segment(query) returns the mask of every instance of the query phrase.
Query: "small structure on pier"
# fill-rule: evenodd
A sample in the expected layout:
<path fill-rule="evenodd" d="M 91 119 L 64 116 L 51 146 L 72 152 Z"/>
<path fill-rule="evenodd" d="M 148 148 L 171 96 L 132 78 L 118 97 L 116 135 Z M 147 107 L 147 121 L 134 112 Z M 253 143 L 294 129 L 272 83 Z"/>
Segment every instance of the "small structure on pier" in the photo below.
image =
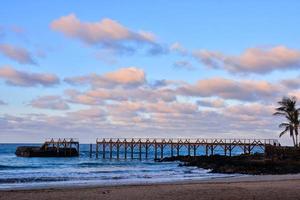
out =
<path fill-rule="evenodd" d="M 56 139 L 54 138 L 50 138 L 52 139 L 47 139 L 41 147 L 33 146 L 21 146 L 17 148 L 15 153 L 17 156 L 26 157 L 70 157 L 79 156 L 79 143 L 78 139 L 70 138 L 60 138 Z"/>
<path fill-rule="evenodd" d="M 126 160 L 129 156 L 132 160 L 134 157 L 134 152 L 138 152 L 138 158 L 142 160 L 142 153 L 147 160 L 149 154 L 149 150 L 151 147 L 154 151 L 154 159 L 161 159 L 165 156 L 164 152 L 167 146 L 169 149 L 169 156 L 180 155 L 180 151 L 183 146 L 187 149 L 187 155 L 197 156 L 197 149 L 200 147 L 204 147 L 206 155 L 213 155 L 217 147 L 223 149 L 225 155 L 231 156 L 234 149 L 240 148 L 244 154 L 249 154 L 253 152 L 254 148 L 258 147 L 264 151 L 266 146 L 278 146 L 279 144 L 278 140 L 274 139 L 199 139 L 188 139 L 180 138 L 172 139 L 162 138 L 158 139 L 140 138 L 103 138 L 96 140 L 96 156 L 98 159 L 99 147 L 102 154 L 102 158 L 106 158 L 106 153 L 109 152 L 109 159 L 113 158 L 113 152 L 116 152 L 116 158 L 119 159 L 120 157 L 120 149 L 124 153 L 124 157 Z M 160 152 L 160 156 L 158 155 L 158 151 Z"/>

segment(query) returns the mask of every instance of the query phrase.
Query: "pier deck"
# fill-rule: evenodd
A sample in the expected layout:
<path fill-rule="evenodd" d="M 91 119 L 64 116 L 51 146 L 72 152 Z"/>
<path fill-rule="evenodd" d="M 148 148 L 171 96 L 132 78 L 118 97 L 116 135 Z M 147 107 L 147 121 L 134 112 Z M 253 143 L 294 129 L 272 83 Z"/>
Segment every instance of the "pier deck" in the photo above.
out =
<path fill-rule="evenodd" d="M 134 153 L 137 149 L 139 159 L 142 159 L 142 153 L 146 159 L 149 157 L 149 149 L 153 147 L 154 153 L 154 158 L 156 159 L 160 158 L 161 160 L 164 156 L 164 150 L 168 147 L 170 150 L 170 155 L 168 156 L 180 155 L 180 149 L 184 147 L 187 149 L 187 155 L 192 155 L 191 152 L 195 157 L 197 154 L 197 149 L 204 146 L 206 155 L 213 155 L 215 152 L 215 150 L 218 146 L 224 150 L 224 155 L 232 156 L 232 152 L 235 148 L 239 148 L 244 152 L 242 153 L 248 154 L 252 153 L 254 148 L 258 147 L 264 150 L 267 145 L 276 146 L 280 145 L 277 139 L 272 139 L 210 139 L 206 139 L 196 138 L 194 139 L 178 138 L 115 138 L 98 138 L 96 141 L 96 159 L 99 155 L 99 147 L 102 153 L 102 158 L 106 158 L 106 153 L 109 152 L 109 158 L 112 159 L 113 157 L 113 152 L 116 152 L 116 158 L 119 159 L 120 157 L 120 150 L 123 149 L 124 157 L 126 160 L 129 156 L 132 160 L 134 157 Z M 158 151 L 160 151 L 160 156 L 158 155 Z M 128 153 L 130 154 L 128 157 Z"/>

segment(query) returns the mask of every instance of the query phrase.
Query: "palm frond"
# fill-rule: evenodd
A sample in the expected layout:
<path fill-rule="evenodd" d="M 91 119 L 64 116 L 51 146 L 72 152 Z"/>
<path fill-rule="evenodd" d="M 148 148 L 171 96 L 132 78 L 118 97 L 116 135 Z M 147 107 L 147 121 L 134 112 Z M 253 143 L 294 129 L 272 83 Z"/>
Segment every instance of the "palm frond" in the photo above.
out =
<path fill-rule="evenodd" d="M 289 129 L 289 126 L 285 128 L 285 130 L 280 133 L 279 137 L 280 137 L 286 133 Z"/>
<path fill-rule="evenodd" d="M 287 114 L 285 112 L 281 112 L 277 111 L 278 112 L 273 113 L 273 115 L 283 115 L 283 116 Z"/>
<path fill-rule="evenodd" d="M 284 123 L 279 124 L 279 128 L 290 126 L 290 124 L 286 122 Z"/>

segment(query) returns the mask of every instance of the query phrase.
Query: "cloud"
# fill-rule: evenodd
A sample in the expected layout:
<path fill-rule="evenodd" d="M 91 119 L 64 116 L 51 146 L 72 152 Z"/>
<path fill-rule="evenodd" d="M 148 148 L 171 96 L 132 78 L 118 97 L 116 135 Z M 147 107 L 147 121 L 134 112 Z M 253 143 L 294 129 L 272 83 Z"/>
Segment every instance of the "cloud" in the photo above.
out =
<path fill-rule="evenodd" d="M 140 45 L 150 45 L 150 50 L 148 51 L 152 54 L 163 53 L 163 48 L 156 42 L 156 37 L 152 32 L 141 31 L 137 32 L 129 29 L 118 22 L 109 18 L 105 18 L 100 21 L 96 22 L 83 22 L 78 19 L 75 14 L 71 14 L 62 17 L 53 21 L 50 26 L 54 30 L 63 33 L 67 37 L 78 39 L 86 44 L 91 45 L 99 45 L 102 47 L 121 53 L 127 52 L 131 53 L 135 51 L 135 48 Z"/>
<path fill-rule="evenodd" d="M 0 106 L 3 105 L 7 105 L 7 103 L 2 100 L 0 100 Z"/>
<path fill-rule="evenodd" d="M 31 73 L 23 71 L 19 71 L 9 66 L 2 66 L 4 67 L 0 67 L 0 78 L 4 79 L 5 80 L 7 84 L 16 86 L 31 87 L 39 85 L 41 85 L 45 87 L 52 86 L 57 84 L 60 82 L 58 77 L 56 75 L 45 73 Z"/>
<path fill-rule="evenodd" d="M 181 60 L 182 61 L 177 61 L 172 65 L 176 68 L 179 69 L 194 70 L 195 70 L 195 69 L 191 63 L 189 61 Z"/>
<path fill-rule="evenodd" d="M 197 103 L 200 106 L 206 107 L 217 108 L 222 108 L 226 106 L 226 104 L 224 100 L 222 99 L 200 99 L 202 100 L 198 100 Z"/>
<path fill-rule="evenodd" d="M 198 108 L 198 106 L 194 104 L 190 103 L 176 102 L 167 103 L 163 101 L 159 101 L 161 102 L 153 103 L 146 105 L 146 110 L 150 113 L 154 112 L 155 113 L 173 113 L 188 114 L 192 114 L 197 112 Z"/>
<path fill-rule="evenodd" d="M 32 107 L 45 109 L 60 110 L 68 110 L 69 108 L 68 104 L 59 96 L 51 95 L 53 96 L 46 96 L 38 97 L 38 98 L 31 101 L 30 104 Z"/>
<path fill-rule="evenodd" d="M 103 119 L 106 117 L 106 111 L 100 108 L 94 107 L 90 107 L 92 108 L 77 111 L 73 112 L 68 112 L 68 116 L 74 119 L 75 118 L 81 120 L 98 119 L 98 120 Z"/>
<path fill-rule="evenodd" d="M 300 76 L 299 76 L 296 78 L 284 79 L 280 81 L 281 84 L 290 89 L 298 89 L 300 86 Z"/>
<path fill-rule="evenodd" d="M 237 104 L 228 106 L 225 108 L 224 109 L 224 113 L 231 115 L 239 115 L 252 116 L 257 118 L 258 116 L 265 117 L 272 116 L 272 115 L 274 112 L 276 106 L 272 105 L 268 105 L 257 103 L 247 103 L 245 104 Z"/>
<path fill-rule="evenodd" d="M 283 46 L 277 46 L 272 48 L 250 48 L 245 50 L 241 55 L 237 56 L 226 55 L 220 52 L 203 50 L 197 51 L 193 54 L 195 58 L 208 67 L 215 69 L 223 69 L 228 71 L 232 73 L 239 73 L 244 74 L 248 73 L 265 74 L 276 70 L 281 71 L 295 69 L 299 69 L 300 65 L 300 51 Z"/>
<path fill-rule="evenodd" d="M 141 87 L 137 88 L 111 88 L 113 89 L 98 88 L 92 89 L 85 92 L 80 92 L 76 90 L 67 90 L 66 93 L 69 102 L 90 105 L 102 105 L 104 101 L 108 100 L 117 101 L 139 101 L 156 102 L 160 101 L 171 102 L 176 100 L 176 95 L 174 92 L 174 90 L 165 88 L 155 89 L 148 87 Z"/>
<path fill-rule="evenodd" d="M 43 140 L 45 136 L 50 134 L 54 137 L 79 137 L 82 142 L 89 138 L 93 141 L 98 137 L 107 137 L 107 135 L 114 137 L 148 137 L 202 137 L 206 138 L 211 137 L 236 137 L 250 138 L 255 137 L 258 132 L 265 138 L 277 138 L 277 123 L 274 118 L 270 113 L 270 106 L 259 104 L 245 104 L 235 105 L 235 107 L 225 108 L 218 111 L 212 111 L 198 110 L 196 105 L 178 102 L 169 104 L 162 103 L 156 104 L 149 104 L 141 102 L 125 102 L 109 105 L 102 107 L 94 106 L 89 108 L 73 112 L 67 112 L 65 116 L 31 115 L 18 117 L 9 115 L 0 116 L 1 133 L 0 138 L 8 140 L 2 136 L 10 133 L 11 137 L 18 138 L 26 133 L 26 137 L 36 135 L 32 138 Z M 41 131 L 46 135 L 40 135 Z"/>
<path fill-rule="evenodd" d="M 280 92 L 282 88 L 278 85 L 274 85 L 265 81 L 244 80 L 238 81 L 222 78 L 217 77 L 215 78 L 205 79 L 199 80 L 196 84 L 190 85 L 192 84 L 187 84 L 177 89 L 179 94 L 183 96 L 206 97 L 218 97 L 226 99 L 232 99 L 244 101 L 256 101 L 268 99 L 272 98 Z"/>
<path fill-rule="evenodd" d="M 71 84 L 92 84 L 93 86 L 102 87 L 107 88 L 105 87 L 126 86 L 134 86 L 143 84 L 145 81 L 145 72 L 141 69 L 134 67 L 130 67 L 126 68 L 122 68 L 117 70 L 116 71 L 107 73 L 102 75 L 92 74 L 89 75 L 76 77 L 66 78 L 65 81 Z"/>
<path fill-rule="evenodd" d="M 26 49 L 19 47 L 14 46 L 9 44 L 0 44 L 0 53 L 9 58 L 21 64 L 37 64 L 34 60 L 30 53 Z"/>
<path fill-rule="evenodd" d="M 106 73 L 101 75 L 93 74 L 82 76 L 65 78 L 65 81 L 72 85 L 83 84 L 89 84 L 91 88 L 86 91 L 81 91 L 73 90 L 66 93 L 70 102 L 92 105 L 102 104 L 103 102 L 108 100 L 119 101 L 140 101 L 157 102 L 161 101 L 170 102 L 175 101 L 181 98 L 190 98 L 217 97 L 226 100 L 236 100 L 246 102 L 252 102 L 256 101 L 261 102 L 266 102 L 283 94 L 289 88 L 281 82 L 283 81 L 274 83 L 260 80 L 235 80 L 218 77 L 205 79 L 201 79 L 195 83 L 187 83 L 183 81 L 165 80 L 160 80 L 152 82 L 147 81 L 145 73 L 142 69 L 131 67 L 129 68 L 122 68 L 115 71 Z M 216 106 L 220 103 L 219 106 L 221 106 L 221 102 L 195 99 L 199 101 L 199 105 L 208 106 Z"/>
<path fill-rule="evenodd" d="M 176 43 L 171 44 L 169 48 L 171 52 L 172 51 L 175 52 L 183 56 L 185 56 L 189 54 L 188 50 L 182 46 L 179 42 L 174 42 Z"/>
<path fill-rule="evenodd" d="M 110 97 L 109 91 L 104 92 L 103 95 L 104 96 L 95 96 L 80 92 L 76 90 L 66 90 L 65 93 L 68 97 L 68 101 L 72 103 L 82 104 L 91 105 L 99 105 L 103 103 L 103 100 L 106 100 L 109 95 Z M 106 96 L 104 95 L 108 95 Z"/>

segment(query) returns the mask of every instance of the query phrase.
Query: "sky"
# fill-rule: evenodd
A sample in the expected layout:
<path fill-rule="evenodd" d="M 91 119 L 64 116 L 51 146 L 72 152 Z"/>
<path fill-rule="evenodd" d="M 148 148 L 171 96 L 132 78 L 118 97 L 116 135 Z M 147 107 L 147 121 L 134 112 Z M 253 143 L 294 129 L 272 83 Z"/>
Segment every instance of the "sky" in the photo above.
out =
<path fill-rule="evenodd" d="M 300 2 L 291 0 L 283 1 L 258 0 L 246 1 L 222 0 L 202 1 L 87 1 L 27 1 L 5 0 L 1 2 L 0 19 L 0 142 L 42 142 L 45 138 L 70 137 L 78 138 L 83 143 L 93 142 L 98 138 L 120 137 L 213 138 L 277 138 L 281 130 L 277 125 L 285 119 L 272 116 L 279 100 L 284 96 L 296 96 L 300 100 L 300 11 Z M 281 144 L 292 144 L 287 134 L 280 139 Z"/>

